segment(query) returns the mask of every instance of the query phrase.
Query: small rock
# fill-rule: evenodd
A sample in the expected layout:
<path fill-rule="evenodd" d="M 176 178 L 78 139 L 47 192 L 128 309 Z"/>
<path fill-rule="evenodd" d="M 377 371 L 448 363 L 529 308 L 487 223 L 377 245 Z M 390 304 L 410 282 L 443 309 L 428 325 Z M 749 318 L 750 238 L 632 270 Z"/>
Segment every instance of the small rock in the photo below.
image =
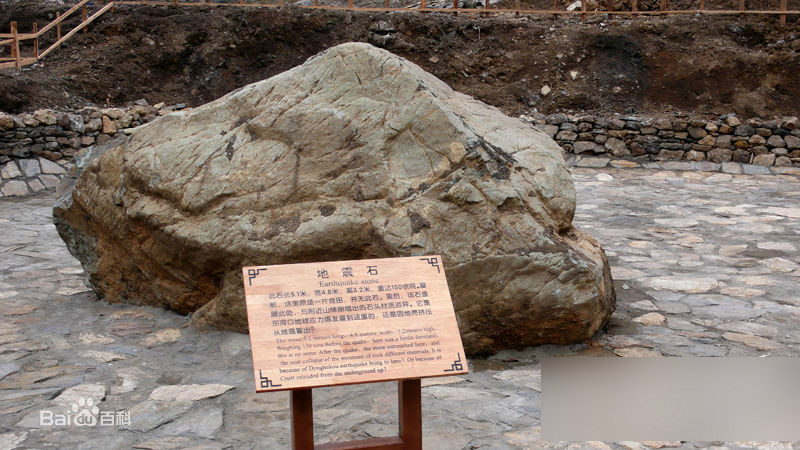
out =
<path fill-rule="evenodd" d="M 729 115 L 725 120 L 726 124 L 731 127 L 735 127 L 741 125 L 741 121 L 734 115 Z"/>
<path fill-rule="evenodd" d="M 94 359 L 100 362 L 106 363 L 114 361 L 124 360 L 125 356 L 121 354 L 112 352 L 104 351 L 100 351 L 91 350 L 87 351 L 81 352 L 80 356 L 87 358 Z"/>
<path fill-rule="evenodd" d="M 69 129 L 76 132 L 81 134 L 85 132 L 85 124 L 82 116 L 78 114 L 67 114 Z"/>
<path fill-rule="evenodd" d="M 116 133 L 117 129 L 117 128 L 114 122 L 107 116 L 103 116 L 102 119 L 102 130 L 103 134 L 112 134 Z"/>
<path fill-rule="evenodd" d="M 58 397 L 53 400 L 54 404 L 62 406 L 70 406 L 78 404 L 79 399 L 92 399 L 96 404 L 105 399 L 106 393 L 106 387 L 102 384 L 82 384 L 65 389 Z"/>
<path fill-rule="evenodd" d="M 176 342 L 180 338 L 181 334 L 180 330 L 173 328 L 166 329 L 163 329 L 150 334 L 146 338 L 141 341 L 141 345 L 148 347 L 152 347 L 158 345 Z"/>
<path fill-rule="evenodd" d="M 41 109 L 33 112 L 33 118 L 40 123 L 46 125 L 54 125 L 58 122 L 54 111 L 47 109 Z"/>
<path fill-rule="evenodd" d="M 614 179 L 613 176 L 610 175 L 605 173 L 599 173 L 601 174 L 597 174 L 595 178 L 600 181 L 611 181 Z"/>
<path fill-rule="evenodd" d="M 159 387 L 152 391 L 148 400 L 176 402 L 189 402 L 207 398 L 212 398 L 223 394 L 229 390 L 234 388 L 234 386 L 219 384 L 206 384 L 204 385 L 195 384 L 191 385 L 172 385 Z"/>
<path fill-rule="evenodd" d="M 615 354 L 621 357 L 660 357 L 663 355 L 661 353 L 655 350 L 646 348 L 638 347 L 628 347 L 624 348 L 614 349 Z"/>
<path fill-rule="evenodd" d="M 797 117 L 784 117 L 781 122 L 780 124 L 780 128 L 783 128 L 787 130 L 792 130 L 796 129 L 800 126 L 800 122 Z"/>
<path fill-rule="evenodd" d="M 652 312 L 654 313 L 648 313 L 633 319 L 633 321 L 647 326 L 663 326 L 666 322 L 666 318 L 662 315 L 658 313 Z"/>
<path fill-rule="evenodd" d="M 540 93 L 544 96 L 546 97 L 547 96 L 551 93 L 551 89 L 548 85 L 544 85 L 540 90 Z"/>
<path fill-rule="evenodd" d="M 439 57 L 435 55 L 428 59 L 428 61 L 434 64 L 438 63 L 439 61 Z"/>
<path fill-rule="evenodd" d="M 725 339 L 734 342 L 741 343 L 755 349 L 763 351 L 767 351 L 776 349 L 780 347 L 778 344 L 762 337 L 731 332 L 726 332 L 721 336 Z"/>
<path fill-rule="evenodd" d="M 762 154 L 754 157 L 753 164 L 763 166 L 771 166 L 774 164 L 776 157 L 774 154 Z"/>

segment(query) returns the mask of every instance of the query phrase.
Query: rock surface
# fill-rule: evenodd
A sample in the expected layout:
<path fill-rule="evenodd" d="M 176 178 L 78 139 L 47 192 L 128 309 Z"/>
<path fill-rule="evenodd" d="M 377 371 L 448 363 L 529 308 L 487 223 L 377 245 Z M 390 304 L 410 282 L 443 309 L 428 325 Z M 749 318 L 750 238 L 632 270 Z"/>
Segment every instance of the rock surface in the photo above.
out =
<path fill-rule="evenodd" d="M 75 156 L 80 175 L 70 180 L 53 212 L 57 228 L 73 255 L 80 259 L 96 291 L 110 301 L 164 306 L 192 316 L 192 323 L 245 331 L 247 325 L 240 266 L 431 254 L 442 254 L 466 351 L 472 354 L 545 343 L 563 343 L 585 340 L 606 322 L 616 304 L 609 267 L 599 243 L 570 225 L 575 209 L 575 190 L 558 144 L 527 124 L 458 92 L 408 61 L 366 44 L 343 44 L 309 59 L 305 64 L 267 80 L 249 85 L 205 106 L 164 116 L 120 139 Z"/>

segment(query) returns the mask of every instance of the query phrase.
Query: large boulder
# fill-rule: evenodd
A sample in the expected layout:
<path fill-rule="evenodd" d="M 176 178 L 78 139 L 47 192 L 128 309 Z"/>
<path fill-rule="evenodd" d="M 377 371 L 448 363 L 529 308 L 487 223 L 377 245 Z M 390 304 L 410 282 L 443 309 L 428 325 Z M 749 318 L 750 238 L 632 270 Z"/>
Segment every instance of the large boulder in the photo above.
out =
<path fill-rule="evenodd" d="M 412 63 L 371 45 L 350 43 L 331 48 L 286 73 L 247 86 L 196 109 L 169 114 L 136 129 L 125 139 L 94 148 L 77 158 L 80 171 L 53 210 L 57 229 L 73 254 L 81 260 L 97 293 L 109 301 L 157 305 L 192 314 L 192 323 L 246 332 L 247 321 L 240 268 L 244 265 L 266 265 L 331 260 L 442 254 L 465 348 L 471 354 L 548 343 L 565 343 L 586 340 L 608 320 L 616 302 L 607 260 L 598 242 L 572 227 L 576 193 L 560 148 L 553 140 L 524 123 L 453 89 Z"/>

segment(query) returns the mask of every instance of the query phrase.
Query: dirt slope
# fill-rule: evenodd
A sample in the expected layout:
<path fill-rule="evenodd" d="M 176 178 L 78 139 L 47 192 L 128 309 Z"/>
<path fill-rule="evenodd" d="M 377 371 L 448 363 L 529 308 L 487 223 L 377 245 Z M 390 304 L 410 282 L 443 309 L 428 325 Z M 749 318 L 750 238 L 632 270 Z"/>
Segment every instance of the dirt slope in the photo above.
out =
<path fill-rule="evenodd" d="M 241 86 L 283 72 L 329 46 L 348 41 L 374 42 L 419 64 L 454 87 L 515 115 L 537 108 L 540 112 L 649 113 L 673 109 L 700 114 L 736 112 L 744 116 L 797 115 L 800 90 L 800 25 L 793 18 L 783 31 L 777 25 L 777 18 L 703 17 L 699 16 L 608 20 L 598 16 L 584 23 L 572 19 L 454 16 L 447 14 L 376 14 L 333 11 L 275 10 L 247 8 L 156 7 L 119 7 L 44 61 L 44 67 L 35 66 L 18 74 L 12 70 L 0 71 L 0 110 L 15 112 L 46 106 L 80 106 L 87 103 L 120 105 L 143 97 L 152 102 L 202 104 Z M 0 29 L 7 29 L 10 18 L 19 19 L 21 32 L 28 31 L 33 20 L 44 26 L 56 10 L 8 3 L 0 6 Z M 548 96 L 541 93 L 544 86 L 551 88 Z"/>

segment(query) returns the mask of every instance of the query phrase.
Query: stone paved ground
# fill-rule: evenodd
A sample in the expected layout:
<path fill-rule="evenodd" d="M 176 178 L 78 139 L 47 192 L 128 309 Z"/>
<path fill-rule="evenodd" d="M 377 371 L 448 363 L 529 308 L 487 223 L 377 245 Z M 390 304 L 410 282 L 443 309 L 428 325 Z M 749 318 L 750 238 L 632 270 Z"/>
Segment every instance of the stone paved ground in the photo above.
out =
<path fill-rule="evenodd" d="M 614 356 L 667 355 L 800 355 L 800 298 L 797 294 L 800 278 L 800 181 L 797 177 L 732 175 L 716 173 L 597 169 L 574 169 L 580 199 L 575 224 L 599 238 L 609 253 L 619 301 L 608 330 L 593 345 L 551 346 L 504 352 L 486 360 L 472 360 L 469 376 L 427 380 L 423 392 L 426 450 L 480 449 L 593 448 L 800 448 L 799 443 L 651 443 L 615 442 L 548 443 L 540 441 L 540 358 L 545 355 L 589 354 Z M 248 338 L 242 334 L 187 329 L 185 317 L 148 307 L 111 305 L 98 301 L 82 282 L 82 269 L 61 244 L 49 217 L 53 194 L 0 201 L 0 422 L 0 449 L 29 448 L 119 448 L 288 449 L 288 394 L 253 394 Z M 315 390 L 315 423 L 319 439 L 341 440 L 396 434 L 396 397 L 394 384 L 374 384 Z M 82 398 L 93 398 L 100 417 L 119 424 L 118 417 L 104 415 L 117 411 L 129 412 L 130 425 L 40 427 L 40 411 L 63 412 Z"/>

